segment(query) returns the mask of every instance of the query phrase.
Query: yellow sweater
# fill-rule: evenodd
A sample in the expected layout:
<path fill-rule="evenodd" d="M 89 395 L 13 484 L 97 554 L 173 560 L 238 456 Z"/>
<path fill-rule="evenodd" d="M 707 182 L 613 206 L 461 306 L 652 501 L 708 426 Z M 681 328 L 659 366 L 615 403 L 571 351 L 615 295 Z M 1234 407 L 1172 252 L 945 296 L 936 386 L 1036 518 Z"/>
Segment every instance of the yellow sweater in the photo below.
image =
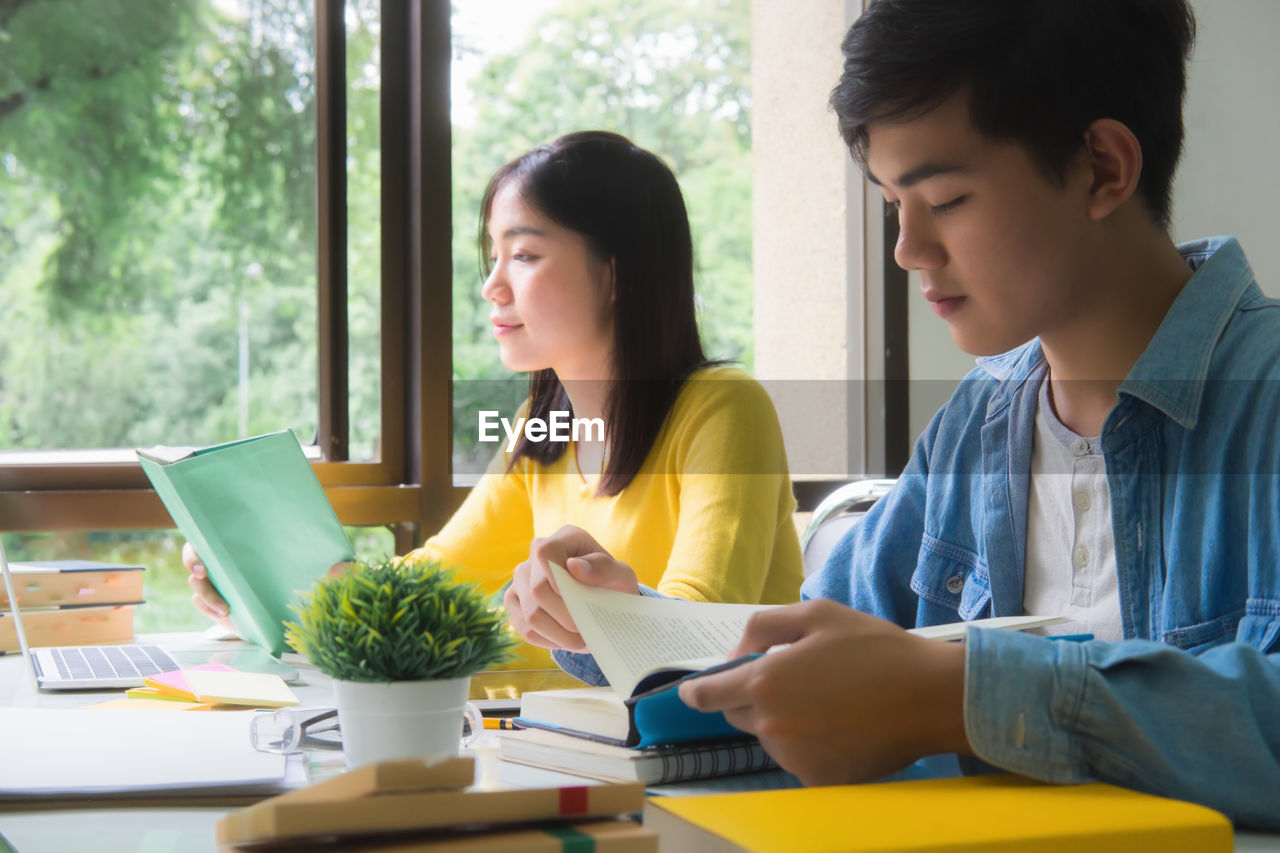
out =
<path fill-rule="evenodd" d="M 795 506 L 780 427 L 771 401 L 761 385 L 737 368 L 713 367 L 696 372 L 682 388 L 646 461 L 633 481 L 615 497 L 597 497 L 578 470 L 573 445 L 550 467 L 524 458 L 508 474 L 506 453 L 499 453 L 480 482 L 441 531 L 408 557 L 438 559 L 495 592 L 508 582 L 515 566 L 528 558 L 529 542 L 571 523 L 588 531 L 611 555 L 633 567 L 640 582 L 673 597 L 717 602 L 786 603 L 798 601 L 803 564 L 792 516 Z"/>

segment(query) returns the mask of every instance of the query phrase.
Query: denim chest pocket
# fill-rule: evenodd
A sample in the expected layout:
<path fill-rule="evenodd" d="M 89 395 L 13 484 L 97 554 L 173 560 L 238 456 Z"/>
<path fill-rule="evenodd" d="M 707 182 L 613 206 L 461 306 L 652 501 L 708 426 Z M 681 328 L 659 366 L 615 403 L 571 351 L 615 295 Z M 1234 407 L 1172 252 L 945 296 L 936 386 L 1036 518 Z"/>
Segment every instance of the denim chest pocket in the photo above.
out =
<path fill-rule="evenodd" d="M 915 593 L 932 603 L 955 611 L 959 619 L 967 621 L 988 615 L 991 599 L 990 579 L 986 567 L 980 562 L 977 554 L 925 534 L 910 585 Z"/>
<path fill-rule="evenodd" d="M 1165 643 L 1196 654 L 1218 645 L 1231 641 L 1236 636 L 1237 626 L 1241 624 L 1243 613 L 1239 610 L 1214 619 L 1192 624 L 1169 627 L 1161 639 Z"/>
<path fill-rule="evenodd" d="M 1246 603 L 1246 611 L 1239 624 L 1236 639 L 1253 646 L 1268 654 L 1280 650 L 1280 601 L 1263 599 L 1248 599 Z"/>
<path fill-rule="evenodd" d="M 1215 646 L 1234 641 L 1242 642 L 1255 647 L 1265 653 L 1276 651 L 1280 646 L 1280 601 L 1264 599 L 1247 599 L 1244 610 L 1237 610 L 1214 619 L 1192 625 L 1173 627 L 1165 632 L 1163 641 L 1193 653 L 1199 653 Z"/>

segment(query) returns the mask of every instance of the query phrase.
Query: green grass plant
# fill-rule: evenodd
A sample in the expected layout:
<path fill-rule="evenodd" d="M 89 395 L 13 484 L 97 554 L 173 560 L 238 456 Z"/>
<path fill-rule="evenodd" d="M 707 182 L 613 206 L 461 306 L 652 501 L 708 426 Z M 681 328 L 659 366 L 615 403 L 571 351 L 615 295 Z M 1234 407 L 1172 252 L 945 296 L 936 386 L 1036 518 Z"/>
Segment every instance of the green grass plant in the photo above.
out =
<path fill-rule="evenodd" d="M 495 607 L 477 585 L 458 580 L 453 570 L 442 568 L 438 563 L 387 558 L 375 562 L 360 563 L 343 575 L 320 580 L 294 609 L 299 620 L 286 623 L 286 641 L 322 672 L 337 680 L 367 682 L 449 679 L 468 676 L 511 658 L 518 640 L 507 627 L 504 611 Z"/>

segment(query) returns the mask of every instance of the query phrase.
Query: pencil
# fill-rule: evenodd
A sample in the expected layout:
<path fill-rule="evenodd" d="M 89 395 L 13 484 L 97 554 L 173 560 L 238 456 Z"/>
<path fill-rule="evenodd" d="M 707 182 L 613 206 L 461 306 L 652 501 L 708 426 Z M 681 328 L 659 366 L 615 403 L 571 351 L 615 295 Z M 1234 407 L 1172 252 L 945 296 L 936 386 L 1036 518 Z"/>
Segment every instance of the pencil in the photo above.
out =
<path fill-rule="evenodd" d="M 518 730 L 523 727 L 517 725 L 514 718 L 484 718 L 484 729 Z"/>

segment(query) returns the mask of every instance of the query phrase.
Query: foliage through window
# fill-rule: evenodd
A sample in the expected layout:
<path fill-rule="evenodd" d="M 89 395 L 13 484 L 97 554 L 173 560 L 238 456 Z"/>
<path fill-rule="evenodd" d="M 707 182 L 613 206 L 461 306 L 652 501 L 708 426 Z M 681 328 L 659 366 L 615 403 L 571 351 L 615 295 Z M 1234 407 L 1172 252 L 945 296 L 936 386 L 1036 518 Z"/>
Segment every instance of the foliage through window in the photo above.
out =
<path fill-rule="evenodd" d="M 7 329 L 0 343 L 0 448 L 116 448 L 156 444 L 208 444 L 289 426 L 310 443 L 317 424 L 315 66 L 313 0 L 16 0 L 0 5 L 0 306 Z M 353 311 L 352 341 L 371 341 L 372 354 L 355 346 L 361 377 L 351 387 L 374 390 L 356 405 L 368 453 L 376 440 L 366 421 L 377 416 L 377 143 L 376 1 L 365 0 L 348 8 L 352 143 L 350 162 L 354 271 L 350 290 L 373 309 Z"/>
<path fill-rule="evenodd" d="M 315 0 L 9 0 L 0 4 L 0 312 L 0 456 L 11 460 L 26 451 L 130 448 L 155 444 L 210 444 L 289 427 L 304 444 L 314 442 L 318 424 L 316 66 Z M 348 243 L 352 458 L 372 459 L 380 435 L 379 1 L 361 0 L 345 4 Z M 5 537 L 15 559 L 76 557 L 142 563 L 150 568 L 139 630 L 186 627 L 191 612 L 174 531 L 53 531 Z M 377 554 L 393 549 L 386 530 L 351 530 Z"/>
<path fill-rule="evenodd" d="M 700 321 L 708 356 L 752 365 L 751 170 L 748 0 L 645 0 L 622 4 L 606 0 L 467 0 L 454 5 L 453 201 L 454 457 L 455 471 L 482 471 L 495 445 L 477 442 L 477 411 L 491 408 L 510 415 L 525 392 L 521 381 L 498 381 L 510 375 L 500 364 L 489 318 L 490 306 L 481 299 L 476 241 L 480 198 L 490 175 L 505 162 L 535 146 L 574 130 L 601 129 L 619 132 L 663 157 L 673 168 L 684 192 L 694 237 Z"/>

